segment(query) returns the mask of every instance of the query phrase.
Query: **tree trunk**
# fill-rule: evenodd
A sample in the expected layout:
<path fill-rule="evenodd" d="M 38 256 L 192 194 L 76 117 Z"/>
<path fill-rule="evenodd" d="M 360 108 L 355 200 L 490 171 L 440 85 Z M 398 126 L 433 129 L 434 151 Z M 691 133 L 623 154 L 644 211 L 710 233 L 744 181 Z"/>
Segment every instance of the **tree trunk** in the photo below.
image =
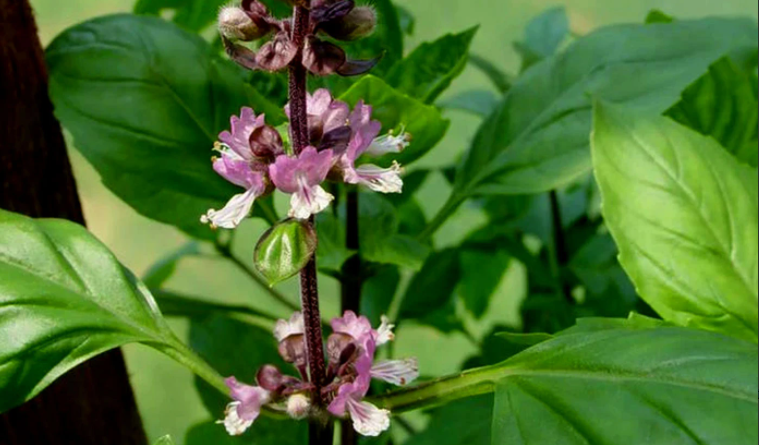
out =
<path fill-rule="evenodd" d="M 35 217 L 51 217 L 64 218 L 85 224 L 60 126 L 54 116 L 47 90 L 47 72 L 29 0 L 0 0 L 0 183 L 0 208 Z M 32 400 L 0 416 L 0 445 L 72 444 L 81 445 L 142 445 L 147 443 L 127 374 L 121 350 L 115 350 L 101 355 L 66 374 Z"/>

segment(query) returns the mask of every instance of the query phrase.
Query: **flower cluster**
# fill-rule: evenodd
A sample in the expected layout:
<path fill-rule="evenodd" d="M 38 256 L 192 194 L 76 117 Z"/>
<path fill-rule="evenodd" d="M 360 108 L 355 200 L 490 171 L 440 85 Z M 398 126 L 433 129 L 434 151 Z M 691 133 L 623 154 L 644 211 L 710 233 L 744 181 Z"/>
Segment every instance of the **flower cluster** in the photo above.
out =
<path fill-rule="evenodd" d="M 325 209 L 334 198 L 320 186 L 327 179 L 353 184 L 362 184 L 375 191 L 386 193 L 400 193 L 403 185 L 400 175 L 400 166 L 395 162 L 388 168 L 361 162 L 365 157 L 376 157 L 388 153 L 399 152 L 409 144 L 410 136 L 402 131 L 397 136 L 392 133 L 380 136 L 381 124 L 371 118 L 372 108 L 360 101 L 352 111 L 346 103 L 333 99 L 328 90 L 321 89 L 307 97 L 308 126 L 310 145 L 297 154 L 288 151 L 278 131 L 265 123 L 264 115 L 256 116 L 251 108 L 243 108 L 240 116 L 231 117 L 231 131 L 222 132 L 215 147 L 221 156 L 213 158 L 213 167 L 216 172 L 230 182 L 245 189 L 245 192 L 233 196 L 222 210 L 210 209 L 200 220 L 215 227 L 234 228 L 249 214 L 256 199 L 272 192 L 275 188 L 291 196 L 290 217 L 305 219 Z M 289 105 L 284 109 L 289 117 Z"/>
<path fill-rule="evenodd" d="M 369 320 L 350 311 L 346 311 L 343 317 L 334 318 L 331 323 L 333 332 L 328 339 L 327 346 L 328 363 L 327 376 L 328 384 L 322 389 L 321 400 L 328 402 L 327 411 L 340 418 L 350 417 L 355 430 L 362 435 L 375 436 L 389 428 L 389 411 L 377 407 L 363 400 L 369 390 L 371 379 L 375 378 L 397 385 L 403 385 L 412 381 L 418 376 L 418 362 L 414 359 L 375 361 L 376 348 L 393 339 L 392 326 L 384 316 L 378 329 L 373 329 Z M 311 402 L 314 388 L 308 381 L 303 316 L 297 311 L 289 320 L 279 320 L 274 327 L 274 335 L 278 342 L 280 355 L 300 372 L 301 378 L 284 375 L 273 365 L 264 365 L 257 374 L 257 386 L 245 385 L 230 376 L 226 381 L 233 401 L 227 407 L 223 423 L 229 435 L 239 435 L 246 431 L 259 415 L 263 406 L 282 407 L 294 418 L 303 418 L 313 414 L 314 406 Z"/>
<path fill-rule="evenodd" d="M 322 40 L 319 35 L 325 35 L 337 40 L 350 41 L 362 38 L 372 33 L 376 25 L 376 12 L 369 6 L 356 7 L 353 0 L 315 0 L 310 3 L 299 0 L 293 0 L 296 5 L 310 8 L 309 20 L 303 46 L 302 63 L 313 74 L 321 75 L 338 74 L 347 76 L 365 73 L 375 66 L 379 59 L 363 60 L 349 60 L 344 50 L 333 43 Z M 298 53 L 298 48 L 292 39 L 293 18 L 279 20 L 271 16 L 266 6 L 257 0 L 243 0 L 241 6 L 229 6 L 221 9 L 218 20 L 219 31 L 227 53 L 236 62 L 247 69 L 256 70 L 278 71 L 289 65 Z M 273 33 L 271 40 L 261 46 L 257 52 L 237 43 L 261 39 Z"/>

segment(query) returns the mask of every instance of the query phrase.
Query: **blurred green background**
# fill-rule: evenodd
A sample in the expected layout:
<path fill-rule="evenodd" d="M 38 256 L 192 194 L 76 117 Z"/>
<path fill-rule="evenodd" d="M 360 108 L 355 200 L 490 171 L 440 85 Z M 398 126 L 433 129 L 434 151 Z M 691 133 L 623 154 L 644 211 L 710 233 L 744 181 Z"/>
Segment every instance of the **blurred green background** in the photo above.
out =
<path fill-rule="evenodd" d="M 566 7 L 574 34 L 583 34 L 597 27 L 613 23 L 642 21 L 649 10 L 656 8 L 678 18 L 692 18 L 710 15 L 746 15 L 757 18 L 757 2 L 750 0 L 569 0 L 565 2 L 546 0 L 397 0 L 417 18 L 415 31 L 407 46 L 407 52 L 419 43 L 449 32 L 458 32 L 477 24 L 481 25 L 472 49 L 511 73 L 519 68 L 518 55 L 510 43 L 519 39 L 528 20 L 547 8 L 562 4 Z M 177 230 L 148 220 L 137 214 L 102 186 L 97 174 L 77 152 L 72 150 L 71 154 L 89 229 L 112 249 L 126 266 L 140 274 L 162 254 L 183 244 L 187 240 Z M 125 347 L 129 370 L 148 435 L 152 439 L 171 433 L 180 445 L 188 428 L 209 418 L 194 389 L 192 376 L 178 365 L 144 347 Z M 234 268 L 219 261 L 194 259 L 184 262 L 170 284 L 171 288 L 206 298 L 240 302 L 262 307 L 285 316 L 287 312 Z M 462 334 L 444 335 L 424 327 L 407 325 L 398 334 L 397 355 L 417 355 L 424 375 L 437 375 L 456 371 L 475 348 Z M 100 15 L 132 10 L 133 0 L 79 0 L 67 2 L 56 0 L 32 0 L 42 41 L 46 45 L 62 30 L 81 21 Z M 475 336 L 482 336 L 496 324 L 519 326 L 518 306 L 524 293 L 526 278 L 522 267 L 514 262 L 499 287 L 498 295 L 485 318 L 470 324 Z M 448 165 L 466 148 L 479 123 L 479 119 L 462 113 L 450 112 L 452 126 L 443 143 L 414 166 L 434 167 Z M 453 244 L 485 219 L 474 207 L 465 207 L 443 227 L 436 238 L 438 245 Z M 429 217 L 448 196 L 449 186 L 439 174 L 428 179 L 420 193 L 420 201 Z M 481 73 L 469 67 L 446 94 L 451 95 L 470 89 L 489 89 L 490 85 Z M 255 240 L 264 228 L 260 223 L 251 221 L 242 228 L 239 240 L 241 256 L 250 257 Z M 335 281 L 324 276 L 321 281 L 325 316 L 336 315 L 339 296 Z M 179 320 L 172 320 L 172 325 L 182 337 L 187 334 L 187 324 Z M 295 300 L 297 294 L 294 283 L 286 283 L 280 289 Z"/>

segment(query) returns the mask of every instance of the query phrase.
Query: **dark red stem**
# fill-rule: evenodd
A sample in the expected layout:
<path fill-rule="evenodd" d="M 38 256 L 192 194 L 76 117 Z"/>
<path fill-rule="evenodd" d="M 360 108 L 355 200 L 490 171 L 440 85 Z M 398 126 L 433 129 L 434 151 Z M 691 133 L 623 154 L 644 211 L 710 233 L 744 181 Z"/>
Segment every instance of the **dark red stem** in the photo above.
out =
<path fill-rule="evenodd" d="M 317 269 L 315 254 L 300 273 L 301 285 L 301 304 L 305 327 L 305 333 L 309 372 L 309 378 L 314 387 L 313 394 L 313 403 L 320 407 L 326 406 L 321 391 L 326 384 L 326 369 L 319 303 Z M 303 50 L 309 27 L 310 15 L 309 9 L 295 6 L 291 39 L 298 49 L 296 56 L 289 67 L 289 84 L 290 124 L 293 150 L 296 155 L 300 154 L 309 143 L 309 137 L 306 105 L 307 83 L 307 72 L 302 63 Z M 311 423 L 309 431 L 309 445 L 332 445 L 333 422 L 321 422 L 317 420 Z M 314 218 L 310 217 L 309 223 L 314 225 Z"/>

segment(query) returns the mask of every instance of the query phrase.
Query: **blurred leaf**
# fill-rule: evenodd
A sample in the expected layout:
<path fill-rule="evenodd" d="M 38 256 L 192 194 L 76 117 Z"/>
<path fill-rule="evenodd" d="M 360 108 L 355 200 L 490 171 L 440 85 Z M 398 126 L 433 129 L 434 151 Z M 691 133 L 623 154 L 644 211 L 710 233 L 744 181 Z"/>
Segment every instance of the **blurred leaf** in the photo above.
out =
<path fill-rule="evenodd" d="M 398 234 L 399 224 L 394 208 L 387 200 L 375 193 L 361 193 L 359 204 L 359 243 L 361 256 L 366 260 L 378 263 L 394 264 L 415 270 L 419 270 L 430 251 L 428 247 L 409 236 Z"/>
<path fill-rule="evenodd" d="M 399 24 L 402 31 L 404 35 L 412 36 L 414 33 L 416 25 L 416 18 L 404 7 L 396 4 L 395 8 L 397 11 L 399 18 Z"/>
<path fill-rule="evenodd" d="M 507 92 L 511 88 L 512 84 L 510 77 L 493 63 L 480 55 L 474 54 L 470 54 L 469 63 L 480 70 L 491 82 L 498 91 L 503 94 Z"/>
<path fill-rule="evenodd" d="M 239 381 L 255 385 L 255 375 L 263 364 L 274 364 L 284 373 L 292 374 L 293 368 L 282 360 L 277 351 L 277 343 L 271 331 L 251 324 L 221 315 L 213 314 L 207 316 L 192 319 L 190 325 L 189 340 L 190 346 L 224 376 L 235 376 Z M 203 381 L 196 378 L 195 384 L 204 405 L 212 416 L 222 418 L 225 407 L 230 399 L 212 388 Z"/>
<path fill-rule="evenodd" d="M 435 252 L 428 256 L 426 261 L 419 272 L 414 275 L 404 295 L 399 313 L 400 319 L 411 318 L 418 319 L 444 331 L 449 331 L 451 327 L 448 318 L 453 312 L 452 302 L 454 295 L 454 291 L 460 277 L 459 254 L 456 249 L 448 249 L 439 252 Z M 444 310 L 435 315 L 434 310 Z"/>
<path fill-rule="evenodd" d="M 400 92 L 376 77 L 369 75 L 363 78 L 340 98 L 353 106 L 361 99 L 373 106 L 373 118 L 379 120 L 383 125 L 383 132 L 404 128 L 412 137 L 411 144 L 400 154 L 392 153 L 381 158 L 380 164 L 388 164 L 393 159 L 404 165 L 409 164 L 424 155 L 442 139 L 449 125 L 449 121 L 443 118 L 438 110 L 431 105 L 427 105 Z"/>
<path fill-rule="evenodd" d="M 269 313 L 244 305 L 233 305 L 208 301 L 197 297 L 184 295 L 179 293 L 158 289 L 151 289 L 154 295 L 156 301 L 162 312 L 166 317 L 175 316 L 194 318 L 208 316 L 214 313 L 225 314 L 242 314 L 261 318 L 269 320 L 276 320 L 277 317 Z"/>
<path fill-rule="evenodd" d="M 603 198 L 603 215 L 620 251 L 620 261 L 642 296 L 664 319 L 680 325 L 706 328 L 757 341 L 758 320 L 757 303 L 759 298 L 757 262 L 759 237 L 757 171 L 742 164 L 723 150 L 714 140 L 700 135 L 665 118 L 644 116 L 607 105 L 597 104 L 594 118 L 593 161 Z"/>
<path fill-rule="evenodd" d="M 754 79 L 736 65 L 728 58 L 722 58 L 709 67 L 709 71 L 685 90 L 680 101 L 666 113 L 674 120 L 695 130 L 702 134 L 713 137 L 740 160 L 756 168 L 759 155 L 758 129 L 759 125 L 759 113 Z"/>
<path fill-rule="evenodd" d="M 275 420 L 263 417 L 259 417 L 245 434 L 238 436 L 229 436 L 222 425 L 218 425 L 212 420 L 194 425 L 188 431 L 185 440 L 185 445 L 306 445 L 308 441 L 307 423 L 290 420 Z"/>
<path fill-rule="evenodd" d="M 214 372 L 186 349 L 170 331 L 146 287 L 118 262 L 111 252 L 82 227 L 69 221 L 47 219 L 35 220 L 16 214 L 0 210 L 0 336 L 3 340 L 0 344 L 0 413 L 32 398 L 67 371 L 98 354 L 131 342 L 141 342 L 178 359 L 189 368 Z"/>
<path fill-rule="evenodd" d="M 200 253 L 200 246 L 197 242 L 191 241 L 184 244 L 177 249 L 164 256 L 150 266 L 143 276 L 142 281 L 150 288 L 159 288 L 173 275 L 176 270 L 177 264 L 180 260 L 187 256 L 196 255 Z"/>
<path fill-rule="evenodd" d="M 385 78 L 386 82 L 401 92 L 428 104 L 433 103 L 438 96 L 448 88 L 453 80 L 460 75 L 467 63 L 469 47 L 479 27 L 475 27 L 458 34 L 448 34 L 432 42 L 425 42 L 420 45 L 409 55 L 394 65 Z"/>
<path fill-rule="evenodd" d="M 400 390 L 371 401 L 396 413 L 495 391 L 492 424 L 492 444 L 544 444 L 633 443 L 678 444 L 752 444 L 759 440 L 755 427 L 757 412 L 757 353 L 756 344 L 710 332 L 676 327 L 655 327 L 640 323 L 626 323 L 623 327 L 563 334 L 542 342 L 497 365 L 472 370 L 422 386 Z M 703 406 L 710 406 L 709 416 L 704 416 Z"/>
<path fill-rule="evenodd" d="M 627 104 L 655 113 L 662 112 L 675 103 L 682 90 L 693 81 L 716 59 L 727 53 L 742 61 L 756 58 L 756 23 L 746 19 L 706 19 L 653 26 L 637 25 L 617 25 L 604 28 L 576 40 L 566 51 L 535 66 L 519 78 L 495 112 L 482 126 L 457 173 L 451 204 L 461 203 L 467 196 L 494 194 L 523 194 L 547 191 L 569 183 L 591 169 L 588 144 L 591 121 L 591 97 Z"/>
<path fill-rule="evenodd" d="M 265 113 L 269 122 L 276 125 L 284 120 L 284 113 L 245 84 L 241 72 L 230 62 L 218 59 L 205 41 L 157 18 L 121 14 L 94 19 L 69 29 L 55 39 L 45 52 L 50 74 L 50 90 L 57 116 L 74 137 L 75 145 L 98 171 L 104 184 L 118 196 L 144 216 L 175 226 L 193 236 L 211 240 L 217 235 L 198 220 L 209 208 L 220 208 L 240 190 L 215 173 L 210 164 L 211 148 L 218 132 L 228 127 L 230 114 L 239 114 L 241 106 L 252 106 L 258 113 Z"/>
<path fill-rule="evenodd" d="M 371 320 L 373 326 L 381 324 L 381 315 L 387 315 L 391 304 L 399 286 L 401 278 L 398 267 L 391 265 L 382 265 L 377 268 L 370 277 L 366 278 L 363 283 L 361 295 L 361 313 Z"/>
<path fill-rule="evenodd" d="M 254 264 L 257 270 L 267 281 L 272 286 L 297 274 L 305 267 L 317 250 L 317 235 L 312 225 L 308 222 L 293 219 L 289 219 L 275 225 L 264 233 L 257 243 L 254 254 Z"/>
<path fill-rule="evenodd" d="M 461 277 L 458 286 L 458 292 L 467 308 L 477 318 L 481 318 L 487 311 L 490 301 L 510 263 L 510 256 L 497 245 L 493 245 L 491 249 L 462 249 L 459 255 Z"/>
<path fill-rule="evenodd" d="M 489 394 L 468 398 L 432 411 L 430 421 L 425 430 L 412 436 L 405 444 L 410 445 L 481 445 L 491 444 L 490 435 L 493 409 L 493 396 Z"/>
<path fill-rule="evenodd" d="M 462 367 L 462 369 L 467 369 L 497 364 L 534 345 L 552 338 L 552 335 L 544 333 L 523 333 L 507 332 L 503 327 L 496 327 L 494 330 L 483 338 L 480 352 L 477 356 L 469 358 Z"/>
<path fill-rule="evenodd" d="M 648 14 L 645 20 L 646 25 L 647 24 L 667 23 L 671 23 L 675 20 L 673 17 L 657 9 L 652 9 Z"/>
<path fill-rule="evenodd" d="M 154 445 L 174 445 L 174 441 L 172 440 L 171 436 L 167 435 L 160 438 L 155 442 L 154 441 Z"/>
<path fill-rule="evenodd" d="M 439 104 L 442 108 L 465 111 L 480 117 L 485 117 L 489 116 L 498 104 L 499 98 L 492 92 L 484 90 L 470 90 L 458 94 L 448 99 L 443 100 Z"/>
<path fill-rule="evenodd" d="M 565 8 L 562 6 L 549 9 L 536 17 L 527 24 L 523 40 L 514 44 L 515 48 L 522 57 L 522 71 L 547 57 L 553 55 L 569 34 L 569 21 L 567 17 Z"/>
<path fill-rule="evenodd" d="M 216 22 L 220 7 L 227 2 L 223 0 L 138 0 L 134 7 L 134 14 L 140 14 L 160 16 L 164 10 L 174 10 L 174 14 L 172 18 L 173 22 L 189 31 L 198 32 L 203 30 Z"/>
<path fill-rule="evenodd" d="M 318 236 L 317 259 L 317 264 L 320 270 L 334 274 L 340 273 L 344 262 L 355 253 L 353 251 L 346 248 L 346 236 L 344 222 L 330 212 L 321 212 L 317 217 L 316 229 Z"/>

